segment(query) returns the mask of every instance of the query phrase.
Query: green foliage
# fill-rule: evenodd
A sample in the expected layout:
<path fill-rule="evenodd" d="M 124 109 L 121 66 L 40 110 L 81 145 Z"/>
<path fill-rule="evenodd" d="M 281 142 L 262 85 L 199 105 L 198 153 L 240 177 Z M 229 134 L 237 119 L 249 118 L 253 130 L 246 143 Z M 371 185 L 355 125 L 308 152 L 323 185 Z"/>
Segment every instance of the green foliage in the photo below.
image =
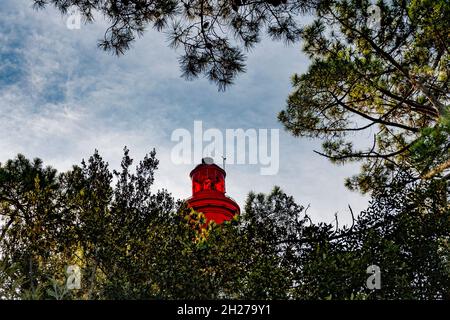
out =
<path fill-rule="evenodd" d="M 66 172 L 59 174 L 51 168 L 44 168 L 39 160 L 30 161 L 20 155 L 0 166 L 0 206 L 0 299 L 219 299 L 223 298 L 272 299 L 432 299 L 449 297 L 450 271 L 449 265 L 450 213 L 444 179 L 430 179 L 423 182 L 409 182 L 407 174 L 398 176 L 390 187 L 376 190 L 370 207 L 353 221 L 353 225 L 339 228 L 330 224 L 313 223 L 306 210 L 276 186 L 269 195 L 249 193 L 243 214 L 223 224 L 207 223 L 203 214 L 187 208 L 183 202 L 176 202 L 167 191 L 153 191 L 154 174 L 158 164 L 154 150 L 132 170 L 133 161 L 125 148 L 120 171 L 111 171 L 97 151 L 86 161 Z M 380 290 L 366 289 L 367 267 L 373 263 L 381 267 L 382 285 Z M 81 289 L 69 289 L 66 285 L 69 275 L 66 268 L 76 264 L 81 270 Z"/>
<path fill-rule="evenodd" d="M 442 130 L 436 128 L 448 112 L 449 63 L 448 43 L 450 6 L 448 1 L 376 1 L 379 14 L 371 16 L 371 1 L 317 1 L 314 22 L 302 30 L 301 36 L 304 41 L 304 51 L 312 60 L 309 70 L 301 75 L 294 75 L 292 80 L 294 91 L 287 100 L 287 107 L 279 115 L 279 119 L 294 136 L 320 138 L 325 140 L 321 154 L 340 164 L 352 161 L 362 161 L 361 174 L 347 180 L 347 186 L 351 189 L 357 189 L 365 193 L 378 186 L 389 184 L 395 178 L 395 170 L 419 169 L 411 172 L 411 179 L 420 177 L 424 168 L 411 167 L 411 157 L 420 148 L 420 141 L 425 141 L 431 130 Z M 448 136 L 435 148 L 440 148 L 444 154 L 449 142 Z"/>
<path fill-rule="evenodd" d="M 421 173 L 421 176 L 427 179 L 436 178 L 443 178 L 450 167 L 450 114 L 448 114 L 444 117 L 440 118 L 438 123 L 433 127 L 424 128 L 421 135 L 411 147 L 411 166 Z"/>

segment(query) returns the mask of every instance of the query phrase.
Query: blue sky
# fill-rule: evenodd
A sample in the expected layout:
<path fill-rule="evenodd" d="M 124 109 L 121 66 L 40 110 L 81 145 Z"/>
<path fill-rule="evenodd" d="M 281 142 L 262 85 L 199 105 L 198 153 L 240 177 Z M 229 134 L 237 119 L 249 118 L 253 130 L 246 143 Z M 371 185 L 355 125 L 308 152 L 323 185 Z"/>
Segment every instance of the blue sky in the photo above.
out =
<path fill-rule="evenodd" d="M 301 73 L 308 68 L 308 60 L 301 52 L 301 44 L 289 47 L 277 42 L 264 41 L 248 54 L 247 73 L 240 75 L 235 84 L 225 92 L 218 92 L 216 86 L 203 79 L 189 81 L 181 80 L 176 51 L 168 48 L 165 35 L 149 29 L 125 56 L 118 58 L 96 48 L 97 41 L 103 34 L 107 24 L 100 19 L 89 25 L 82 25 L 81 30 L 69 30 L 66 26 L 66 19 L 54 10 L 34 11 L 31 7 L 32 0 L 1 0 L 0 8 L 0 163 L 21 153 L 29 157 L 38 157 L 60 170 L 65 170 L 89 156 L 96 147 L 113 168 L 119 167 L 123 146 L 127 145 L 136 161 L 155 146 L 161 163 L 156 178 L 156 188 L 168 188 L 177 199 L 190 196 L 189 172 L 194 165 L 176 165 L 171 162 L 170 152 L 175 143 L 170 140 L 171 134 L 178 127 L 193 131 L 194 120 L 202 120 L 204 128 L 232 129 L 237 128 L 280 128 L 280 171 L 274 176 L 261 176 L 257 165 L 227 165 L 227 191 L 242 206 L 248 191 L 269 192 L 274 185 L 279 185 L 299 203 L 312 206 L 309 211 L 315 221 L 332 222 L 336 211 L 341 222 L 349 222 L 348 203 L 357 212 L 365 208 L 367 200 L 358 194 L 344 189 L 344 178 L 357 172 L 358 165 L 336 166 L 312 152 L 320 148 L 320 141 L 295 138 L 285 132 L 275 116 L 284 108 L 286 98 L 291 90 L 289 78 L 294 72 Z"/>

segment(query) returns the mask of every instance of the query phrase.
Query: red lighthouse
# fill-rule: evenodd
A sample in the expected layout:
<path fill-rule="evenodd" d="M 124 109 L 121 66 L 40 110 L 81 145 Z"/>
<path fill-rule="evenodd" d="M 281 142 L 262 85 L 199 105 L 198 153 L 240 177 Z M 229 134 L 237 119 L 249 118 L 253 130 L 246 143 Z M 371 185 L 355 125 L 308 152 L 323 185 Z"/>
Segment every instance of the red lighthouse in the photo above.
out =
<path fill-rule="evenodd" d="M 188 205 L 195 210 L 203 213 L 208 221 L 212 220 L 219 224 L 227 220 L 231 220 L 235 214 L 239 214 L 240 210 L 238 204 L 232 199 L 225 195 L 225 180 L 226 172 L 214 163 L 212 158 L 203 158 L 202 163 L 198 165 L 191 171 L 190 175 L 192 183 L 192 197 L 187 200 Z"/>

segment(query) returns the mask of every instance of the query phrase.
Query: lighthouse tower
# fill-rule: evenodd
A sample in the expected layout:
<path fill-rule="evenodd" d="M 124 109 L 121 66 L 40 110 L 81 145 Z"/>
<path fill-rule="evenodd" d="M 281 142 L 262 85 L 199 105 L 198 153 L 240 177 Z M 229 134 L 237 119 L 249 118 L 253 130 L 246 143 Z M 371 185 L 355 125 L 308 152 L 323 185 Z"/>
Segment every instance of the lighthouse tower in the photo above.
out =
<path fill-rule="evenodd" d="M 225 180 L 226 172 L 214 163 L 212 158 L 203 158 L 202 163 L 198 165 L 191 171 L 190 176 L 192 183 L 192 197 L 187 200 L 188 205 L 195 210 L 203 213 L 208 221 L 212 220 L 219 224 L 227 220 L 231 220 L 235 214 L 239 214 L 240 210 L 238 204 L 232 199 L 225 195 Z"/>

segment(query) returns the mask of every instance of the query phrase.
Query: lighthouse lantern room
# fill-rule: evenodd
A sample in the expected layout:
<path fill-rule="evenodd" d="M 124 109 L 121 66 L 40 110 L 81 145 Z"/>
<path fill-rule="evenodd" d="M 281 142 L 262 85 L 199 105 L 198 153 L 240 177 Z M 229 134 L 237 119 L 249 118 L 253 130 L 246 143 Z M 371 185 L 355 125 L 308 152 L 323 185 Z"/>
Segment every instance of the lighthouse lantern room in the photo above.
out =
<path fill-rule="evenodd" d="M 240 210 L 238 204 L 232 199 L 225 195 L 225 181 L 226 171 L 215 164 L 212 158 L 203 158 L 202 163 L 198 165 L 191 171 L 190 176 L 192 183 L 192 197 L 187 200 L 188 205 L 195 210 L 203 213 L 208 221 L 212 220 L 219 224 L 225 221 L 232 219 L 235 214 L 239 214 Z"/>

